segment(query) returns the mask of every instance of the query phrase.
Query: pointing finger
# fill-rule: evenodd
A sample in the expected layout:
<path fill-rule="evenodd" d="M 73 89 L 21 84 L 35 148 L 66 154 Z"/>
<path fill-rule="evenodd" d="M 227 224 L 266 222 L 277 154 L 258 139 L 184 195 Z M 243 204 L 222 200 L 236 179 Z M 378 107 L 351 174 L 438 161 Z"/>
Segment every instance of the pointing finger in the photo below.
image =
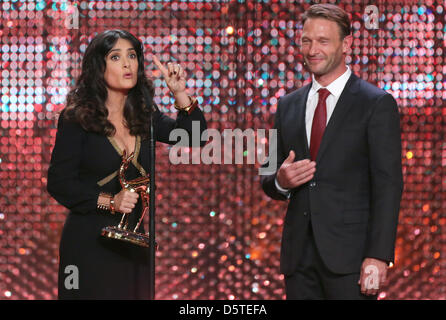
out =
<path fill-rule="evenodd" d="M 152 59 L 155 64 L 157 67 L 162 73 L 165 77 L 168 76 L 168 71 L 165 67 L 156 56 L 157 55 L 152 55 Z"/>

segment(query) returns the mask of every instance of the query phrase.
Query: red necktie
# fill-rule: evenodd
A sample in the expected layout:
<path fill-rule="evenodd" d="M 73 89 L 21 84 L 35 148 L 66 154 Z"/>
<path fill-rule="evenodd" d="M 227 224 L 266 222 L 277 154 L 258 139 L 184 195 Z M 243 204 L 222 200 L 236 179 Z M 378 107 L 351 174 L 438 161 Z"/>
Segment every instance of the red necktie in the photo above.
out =
<path fill-rule="evenodd" d="M 318 90 L 319 96 L 317 107 L 316 107 L 313 119 L 311 134 L 310 146 L 310 150 L 311 160 L 315 161 L 323 135 L 326 125 L 327 114 L 326 105 L 326 100 L 330 93 L 326 88 L 322 88 Z"/>

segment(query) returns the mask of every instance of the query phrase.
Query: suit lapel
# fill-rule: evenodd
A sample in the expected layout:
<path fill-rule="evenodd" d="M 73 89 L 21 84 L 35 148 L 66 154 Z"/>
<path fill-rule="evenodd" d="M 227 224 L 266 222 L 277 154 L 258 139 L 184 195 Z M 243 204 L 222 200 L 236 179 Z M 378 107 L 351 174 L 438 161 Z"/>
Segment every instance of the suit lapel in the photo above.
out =
<path fill-rule="evenodd" d="M 289 136 L 294 137 L 303 137 L 303 140 L 297 139 L 295 138 L 290 140 L 292 141 L 291 146 L 294 151 L 302 150 L 304 154 L 304 157 L 309 157 L 309 153 L 308 140 L 306 134 L 305 114 L 306 112 L 306 104 L 309 92 L 311 88 L 311 82 L 304 90 L 301 94 L 297 96 L 292 105 L 292 110 L 295 110 L 295 113 L 290 117 L 289 121 L 291 121 L 290 125 L 291 131 L 292 130 Z M 303 151 L 302 146 L 304 146 Z"/>
<path fill-rule="evenodd" d="M 352 73 L 340 97 L 337 102 L 336 106 L 324 132 L 317 156 L 316 158 L 316 162 L 319 162 L 330 143 L 336 135 L 341 125 L 344 118 L 347 114 L 349 110 L 352 106 L 358 89 L 359 83 L 359 79 Z"/>

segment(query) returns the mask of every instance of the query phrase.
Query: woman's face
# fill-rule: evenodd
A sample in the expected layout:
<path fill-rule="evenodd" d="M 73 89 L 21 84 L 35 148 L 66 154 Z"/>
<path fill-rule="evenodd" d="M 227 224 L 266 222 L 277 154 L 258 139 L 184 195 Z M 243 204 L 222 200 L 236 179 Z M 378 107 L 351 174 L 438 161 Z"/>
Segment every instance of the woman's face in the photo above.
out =
<path fill-rule="evenodd" d="M 104 78 L 108 88 L 115 91 L 122 91 L 127 92 L 135 86 L 137 82 L 138 62 L 137 54 L 130 41 L 125 39 L 119 38 L 112 49 L 107 54 L 105 58 L 106 62 L 106 67 L 104 75 Z"/>

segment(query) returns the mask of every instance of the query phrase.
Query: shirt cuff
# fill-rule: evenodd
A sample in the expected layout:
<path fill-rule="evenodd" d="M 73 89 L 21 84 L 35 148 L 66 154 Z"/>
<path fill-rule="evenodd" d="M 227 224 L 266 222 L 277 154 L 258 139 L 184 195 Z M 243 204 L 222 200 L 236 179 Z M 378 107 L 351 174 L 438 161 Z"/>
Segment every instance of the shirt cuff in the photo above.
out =
<path fill-rule="evenodd" d="M 280 186 L 277 180 L 277 178 L 275 178 L 275 185 L 279 193 L 280 193 L 287 197 L 287 199 L 291 197 L 290 196 L 291 193 L 289 189 L 285 189 L 281 187 Z"/>

